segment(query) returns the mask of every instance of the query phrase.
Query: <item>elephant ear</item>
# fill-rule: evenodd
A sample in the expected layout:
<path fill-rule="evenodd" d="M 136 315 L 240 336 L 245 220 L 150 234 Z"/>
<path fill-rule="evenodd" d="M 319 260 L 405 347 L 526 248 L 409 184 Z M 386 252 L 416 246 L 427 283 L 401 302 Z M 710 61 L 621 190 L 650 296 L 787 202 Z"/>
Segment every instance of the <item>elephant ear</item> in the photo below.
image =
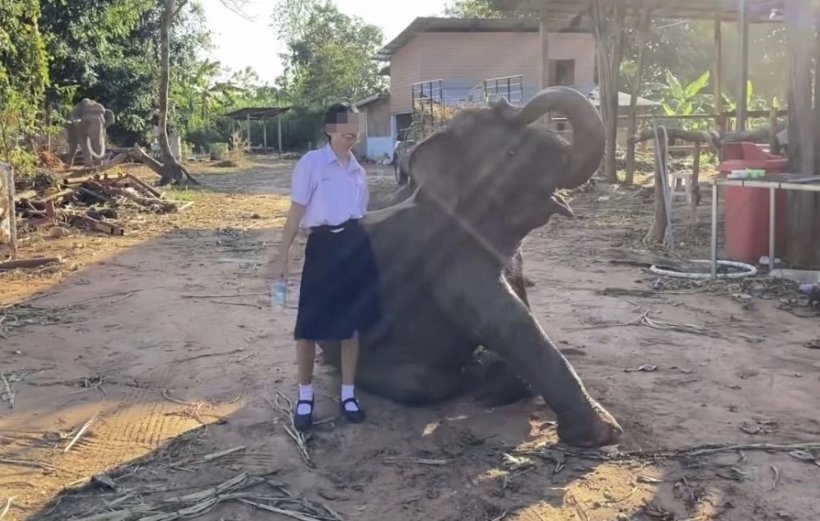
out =
<path fill-rule="evenodd" d="M 412 151 L 408 161 L 408 165 L 411 175 L 420 186 L 421 192 L 440 204 L 446 212 L 453 213 L 458 205 L 461 185 L 460 181 L 464 163 L 461 141 L 449 130 L 441 130 L 418 144 Z"/>
<path fill-rule="evenodd" d="M 112 110 L 106 109 L 104 113 L 105 127 L 109 127 L 115 123 L 115 116 Z"/>

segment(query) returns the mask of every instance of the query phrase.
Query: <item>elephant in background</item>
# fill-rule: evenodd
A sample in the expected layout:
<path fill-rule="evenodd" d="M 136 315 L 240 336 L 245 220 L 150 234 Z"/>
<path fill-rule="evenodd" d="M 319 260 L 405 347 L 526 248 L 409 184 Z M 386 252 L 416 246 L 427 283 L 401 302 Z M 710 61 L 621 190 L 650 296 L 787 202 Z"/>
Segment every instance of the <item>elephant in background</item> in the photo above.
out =
<path fill-rule="evenodd" d="M 515 281 L 521 278 L 519 251 L 522 240 L 533 230 L 543 226 L 556 214 L 571 217 L 573 212 L 557 192 L 582 186 L 596 173 L 604 154 L 604 127 L 597 109 L 577 90 L 556 85 L 540 92 L 523 107 L 514 107 L 503 99 L 488 108 L 466 109 L 454 116 L 446 126 L 412 148 L 406 166 L 414 185 L 402 189 L 413 194 L 395 205 L 368 213 L 364 220 L 378 268 L 382 319 L 360 332 L 360 355 L 356 382 L 367 391 L 409 405 L 430 404 L 472 391 L 487 403 L 504 404 L 535 393 L 557 414 L 559 439 L 576 446 L 592 447 L 616 443 L 624 431 L 618 423 L 588 392 L 577 373 L 542 328 L 527 303 L 525 286 Z M 566 115 L 573 129 L 572 143 L 534 123 L 551 110 Z M 318 342 L 328 364 L 340 366 L 339 342 Z"/>
<path fill-rule="evenodd" d="M 78 145 L 81 149 L 83 154 L 83 163 L 85 167 L 90 168 L 100 163 L 105 154 L 106 148 L 106 142 L 107 128 L 114 124 L 115 116 L 113 112 L 97 102 L 84 97 L 80 102 L 75 105 L 70 113 L 66 127 L 68 146 L 67 162 L 69 166 L 73 165 Z"/>

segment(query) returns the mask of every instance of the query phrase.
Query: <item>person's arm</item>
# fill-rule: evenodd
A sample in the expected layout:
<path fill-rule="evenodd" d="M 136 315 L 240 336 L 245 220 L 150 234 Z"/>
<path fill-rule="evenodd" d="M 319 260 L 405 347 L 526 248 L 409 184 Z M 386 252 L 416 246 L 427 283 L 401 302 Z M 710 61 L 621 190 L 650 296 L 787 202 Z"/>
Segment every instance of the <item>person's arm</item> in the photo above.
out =
<path fill-rule="evenodd" d="M 288 258 L 290 248 L 298 232 L 299 226 L 306 209 L 306 205 L 291 201 L 291 203 L 283 230 L 278 255 L 276 259 L 280 259 L 280 263 Z M 281 277 L 285 273 L 280 273 L 276 275 Z"/>
<path fill-rule="evenodd" d="M 304 157 L 295 166 L 292 174 L 291 203 L 283 229 L 278 254 L 270 260 L 271 267 L 275 270 L 274 277 L 285 277 L 290 248 L 298 232 L 300 223 L 304 215 L 311 198 L 314 187 L 312 172 Z"/>

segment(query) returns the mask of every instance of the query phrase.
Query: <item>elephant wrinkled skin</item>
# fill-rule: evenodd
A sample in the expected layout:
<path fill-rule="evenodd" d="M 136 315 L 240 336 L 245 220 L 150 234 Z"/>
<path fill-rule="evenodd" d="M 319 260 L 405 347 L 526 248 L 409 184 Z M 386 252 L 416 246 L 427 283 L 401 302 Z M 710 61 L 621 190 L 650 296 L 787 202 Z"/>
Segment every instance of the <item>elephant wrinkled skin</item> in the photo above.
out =
<path fill-rule="evenodd" d="M 82 150 L 84 166 L 88 168 L 100 163 L 106 151 L 106 129 L 112 125 L 115 121 L 114 113 L 99 103 L 84 97 L 80 102 L 75 105 L 70 113 L 66 127 L 68 146 L 67 165 L 73 165 L 78 146 Z"/>
<path fill-rule="evenodd" d="M 580 92 L 563 86 L 544 89 L 523 107 L 514 107 L 503 99 L 489 108 L 462 110 L 443 128 L 413 148 L 407 165 L 417 187 L 411 196 L 399 204 L 369 213 L 365 220 L 378 265 L 384 318 L 361 333 L 361 352 L 357 382 L 365 390 L 405 404 L 428 404 L 474 390 L 488 403 L 506 404 L 532 393 L 540 395 L 557 416 L 559 438 L 570 445 L 593 447 L 616 443 L 623 431 L 614 418 L 589 395 L 578 375 L 541 328 L 528 307 L 523 284 L 512 284 L 521 271 L 510 267 L 523 239 L 531 231 L 546 224 L 554 213 L 572 217 L 572 212 L 555 190 L 579 187 L 596 172 L 604 152 L 604 128 L 597 110 Z M 531 124 L 551 110 L 566 115 L 574 130 L 571 145 L 542 126 Z M 319 342 L 327 362 L 339 367 L 339 344 L 334 342 Z"/>

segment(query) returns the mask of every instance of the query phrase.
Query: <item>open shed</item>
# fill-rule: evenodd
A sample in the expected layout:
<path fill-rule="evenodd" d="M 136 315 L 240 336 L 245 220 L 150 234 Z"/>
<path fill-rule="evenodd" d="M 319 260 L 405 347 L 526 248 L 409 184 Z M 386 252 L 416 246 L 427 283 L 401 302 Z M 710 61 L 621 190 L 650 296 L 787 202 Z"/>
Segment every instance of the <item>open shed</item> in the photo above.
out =
<path fill-rule="evenodd" d="M 722 50 L 724 45 L 722 27 L 724 23 L 737 23 L 739 27 L 737 44 L 740 58 L 738 66 L 737 107 L 734 113 L 722 112 L 721 96 L 716 96 L 716 125 L 722 126 L 725 117 L 736 117 L 736 131 L 746 130 L 748 117 L 747 92 L 749 65 L 749 26 L 753 23 L 785 23 L 788 36 L 789 83 L 788 92 L 788 140 L 789 172 L 806 177 L 816 176 L 820 162 L 820 148 L 817 144 L 818 127 L 816 114 L 820 111 L 820 89 L 820 81 L 812 82 L 813 60 L 820 55 L 820 47 L 817 42 L 817 23 L 820 7 L 809 0 L 492 0 L 493 5 L 502 11 L 528 14 L 530 18 L 539 18 L 541 38 L 541 88 L 551 85 L 549 62 L 548 32 L 586 25 L 591 27 L 596 37 L 598 78 L 602 94 L 601 111 L 606 125 L 607 143 L 604 165 L 606 178 L 616 180 L 616 149 L 617 115 L 618 97 L 612 86 L 617 85 L 622 51 L 622 37 L 625 24 L 639 24 L 642 33 L 646 33 L 652 19 L 679 20 L 714 20 L 715 53 L 713 86 L 716 93 L 722 92 L 721 73 L 723 67 Z M 820 237 L 820 194 L 795 192 L 789 194 L 790 223 L 788 259 L 793 265 L 820 270 L 820 241 L 806 241 L 807 237 Z M 639 93 L 633 92 L 633 103 Z"/>
<path fill-rule="evenodd" d="M 248 143 L 249 150 L 258 149 L 265 151 L 269 150 L 268 144 L 267 125 L 270 120 L 276 119 L 277 125 L 277 152 L 282 153 L 282 129 L 281 116 L 293 107 L 247 107 L 230 112 L 224 115 L 225 117 L 235 121 L 245 121 L 246 138 Z M 262 134 L 262 139 L 261 146 L 254 147 L 252 139 L 252 122 L 261 122 Z"/>

